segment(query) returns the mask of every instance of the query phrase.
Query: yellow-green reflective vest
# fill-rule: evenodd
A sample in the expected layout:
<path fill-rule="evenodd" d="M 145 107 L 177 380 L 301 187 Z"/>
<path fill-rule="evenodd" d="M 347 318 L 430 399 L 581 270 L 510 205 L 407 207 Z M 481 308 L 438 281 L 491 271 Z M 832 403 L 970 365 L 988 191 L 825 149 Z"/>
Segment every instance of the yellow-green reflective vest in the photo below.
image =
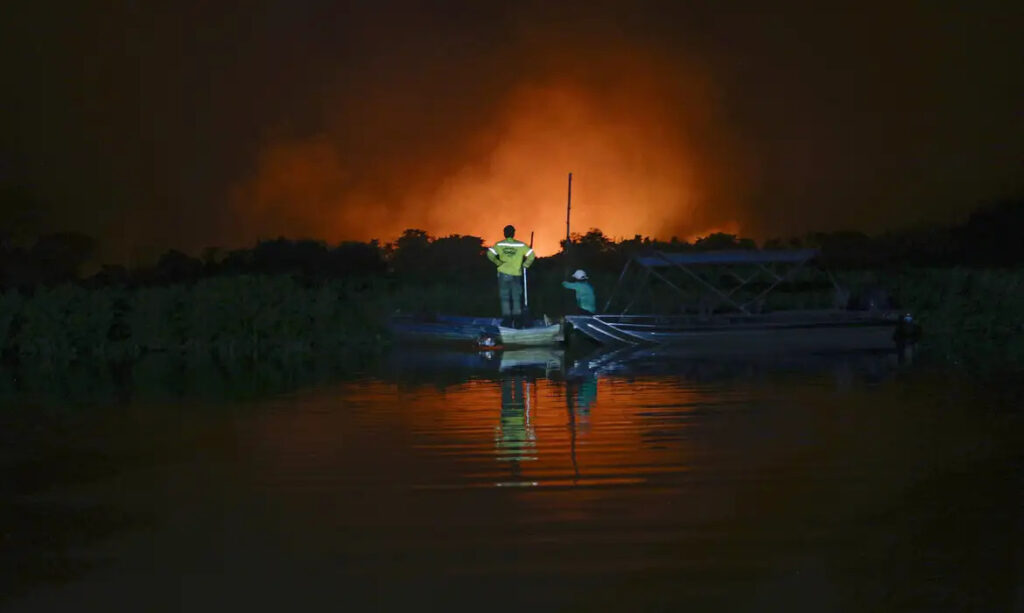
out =
<path fill-rule="evenodd" d="M 488 249 L 487 256 L 497 267 L 498 272 L 514 276 L 521 276 L 523 267 L 529 268 L 535 257 L 534 251 L 525 243 L 514 238 L 506 238 Z"/>

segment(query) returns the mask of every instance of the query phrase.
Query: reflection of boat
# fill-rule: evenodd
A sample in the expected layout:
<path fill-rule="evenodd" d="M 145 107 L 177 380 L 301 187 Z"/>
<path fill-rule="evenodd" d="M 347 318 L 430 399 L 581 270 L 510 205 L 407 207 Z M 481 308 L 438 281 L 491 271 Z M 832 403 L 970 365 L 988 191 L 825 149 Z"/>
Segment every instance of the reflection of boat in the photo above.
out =
<path fill-rule="evenodd" d="M 605 306 L 605 314 L 565 317 L 575 330 L 603 344 L 656 344 L 679 343 L 698 348 L 704 353 L 734 354 L 751 352 L 806 351 L 894 348 L 893 334 L 900 319 L 898 312 L 881 310 L 857 311 L 837 308 L 765 311 L 767 296 L 783 283 L 796 281 L 798 274 L 808 275 L 806 264 L 819 256 L 816 249 L 672 253 L 656 252 L 632 258 L 625 266 L 616 287 Z M 670 313 L 627 314 L 638 297 L 647 294 L 653 276 L 675 292 L 679 300 Z M 629 300 L 617 314 L 609 311 L 621 290 Z M 642 272 L 638 282 L 628 273 L 631 265 Z M 626 278 L 638 286 L 626 290 Z M 821 270 L 811 276 L 827 276 Z M 689 290 L 683 290 L 686 282 L 692 283 Z"/>
<path fill-rule="evenodd" d="M 506 350 L 495 353 L 500 362 L 500 370 L 504 371 L 517 368 L 528 367 L 542 367 L 546 370 L 553 370 L 561 368 L 565 352 L 561 349 L 536 347 L 534 348 L 527 348 Z"/>
<path fill-rule="evenodd" d="M 440 373 L 456 377 L 466 375 L 477 375 L 527 369 L 536 369 L 545 373 L 562 368 L 564 351 L 559 347 L 528 347 L 516 349 L 499 349 L 482 351 L 474 348 L 464 348 L 436 345 L 405 345 L 390 352 L 387 361 L 389 369 L 393 374 L 404 372 L 404 376 Z"/>
<path fill-rule="evenodd" d="M 394 336 L 407 340 L 414 340 L 432 342 L 459 342 L 476 344 L 484 340 L 503 346 L 546 346 L 561 343 L 563 339 L 562 326 L 542 320 L 534 320 L 530 327 L 521 329 L 502 327 L 500 318 L 485 318 L 442 315 L 424 315 L 420 316 L 394 316 L 389 323 Z"/>

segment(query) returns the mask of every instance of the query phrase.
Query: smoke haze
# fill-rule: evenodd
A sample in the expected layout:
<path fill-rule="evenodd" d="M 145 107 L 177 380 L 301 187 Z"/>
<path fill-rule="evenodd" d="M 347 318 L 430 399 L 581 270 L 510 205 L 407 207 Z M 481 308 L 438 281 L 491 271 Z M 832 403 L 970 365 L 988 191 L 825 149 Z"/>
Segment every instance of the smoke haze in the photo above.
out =
<path fill-rule="evenodd" d="M 421 123 L 442 121 L 444 117 L 424 118 L 419 113 L 389 118 L 402 129 L 388 128 L 410 142 L 392 157 L 376 155 L 373 169 L 364 169 L 359 150 L 349 159 L 339 144 L 348 125 L 342 118 L 330 122 L 340 133 L 321 133 L 306 139 L 268 143 L 263 149 L 254 175 L 236 186 L 232 194 L 233 210 L 246 226 L 246 234 L 322 236 L 330 240 L 389 238 L 412 226 L 440 234 L 467 234 L 497 238 L 506 222 L 519 227 L 521 237 L 535 230 L 540 253 L 554 253 L 565 233 L 567 172 L 573 172 L 573 230 L 600 228 L 612 236 L 693 234 L 714 225 L 736 227 L 735 210 L 743 187 L 738 180 L 725 181 L 718 169 L 737 165 L 728 159 L 740 155 L 723 147 L 730 131 L 715 114 L 706 78 L 695 71 L 678 75 L 660 67 L 655 59 L 617 49 L 588 58 L 597 65 L 585 70 L 546 71 L 509 84 L 502 97 L 482 117 L 479 125 L 435 138 Z"/>
<path fill-rule="evenodd" d="M 405 228 L 420 228 L 434 235 L 475 234 L 494 241 L 507 222 L 518 226 L 520 239 L 534 231 L 540 253 L 552 253 L 563 236 L 567 172 L 573 172 L 573 231 L 599 228 L 614 237 L 645 235 L 687 238 L 720 228 L 758 238 L 837 229 L 881 230 L 907 224 L 953 221 L 984 201 L 1018 193 L 1024 185 L 1024 87 L 1015 76 L 1024 60 L 1018 38 L 1020 19 L 998 2 L 976 3 L 971 9 L 863 4 L 812 11 L 801 5 L 746 3 L 591 3 L 327 2 L 180 3 L 169 9 L 95 0 L 68 12 L 36 2 L 19 5 L 3 27 L 4 65 L 15 84 L 4 123 L 0 179 L 26 198 L 4 201 L 4 227 L 27 217 L 38 231 L 77 230 L 98 236 L 106 259 L 136 259 L 166 250 L 243 246 L 273 236 L 392 241 Z"/>

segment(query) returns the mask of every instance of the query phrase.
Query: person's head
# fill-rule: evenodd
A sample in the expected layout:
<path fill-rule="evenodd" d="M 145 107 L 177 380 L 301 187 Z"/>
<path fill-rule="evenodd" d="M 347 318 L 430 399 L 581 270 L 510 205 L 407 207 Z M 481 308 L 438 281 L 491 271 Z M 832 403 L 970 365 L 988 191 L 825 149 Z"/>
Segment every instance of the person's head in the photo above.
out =
<path fill-rule="evenodd" d="M 587 280 L 587 276 L 586 272 L 581 269 L 577 269 L 572 275 L 573 278 L 577 280 Z"/>
<path fill-rule="evenodd" d="M 510 225 L 506 225 L 504 228 L 504 235 L 506 238 L 510 238 L 514 236 L 515 232 L 515 230 L 514 226 Z"/>

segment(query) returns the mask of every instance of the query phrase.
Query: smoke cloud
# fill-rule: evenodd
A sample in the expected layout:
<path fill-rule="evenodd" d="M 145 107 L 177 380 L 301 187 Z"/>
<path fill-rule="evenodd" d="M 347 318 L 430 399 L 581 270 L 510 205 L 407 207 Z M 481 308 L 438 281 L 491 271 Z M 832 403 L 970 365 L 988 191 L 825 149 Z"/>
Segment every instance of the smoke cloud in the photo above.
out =
<path fill-rule="evenodd" d="M 571 228 L 575 233 L 598 227 L 612 237 L 691 235 L 716 227 L 739 228 L 735 215 L 743 188 L 738 174 L 721 171 L 738 166 L 739 153 L 729 149 L 729 127 L 715 113 L 713 83 L 695 67 L 671 69 L 638 47 L 622 45 L 574 58 L 559 51 L 555 66 L 534 62 L 532 72 L 509 80 L 487 108 L 476 111 L 470 126 L 438 114 L 367 108 L 365 117 L 335 116 L 325 122 L 331 129 L 307 138 L 276 141 L 263 145 L 255 173 L 236 184 L 231 193 L 232 206 L 248 235 L 318 236 L 329 240 L 393 238 L 406 228 L 422 228 L 435 235 L 468 234 L 497 239 L 506 222 L 517 226 L 521 239 L 534 232 L 539 253 L 554 254 L 565 235 L 567 172 L 573 172 Z M 365 152 L 345 141 L 353 122 L 381 126 L 382 133 L 365 135 L 371 144 Z M 389 114 L 383 126 L 377 112 Z"/>
<path fill-rule="evenodd" d="M 17 4 L 0 24 L 3 69 L 9 80 L 7 112 L 0 114 L 0 179 L 4 193 L 24 195 L 1 203 L 0 234 L 76 230 L 98 237 L 105 261 L 142 262 L 172 247 L 197 254 L 205 246 L 238 247 L 271 237 L 390 241 L 410 227 L 438 236 L 473 233 L 493 242 L 510 222 L 543 253 L 553 253 L 563 237 L 567 173 L 573 172 L 573 232 L 599 228 L 612 237 L 689 238 L 719 229 L 761 238 L 843 229 L 873 232 L 912 224 L 953 222 L 987 200 L 1019 194 L 1024 187 L 1024 80 L 1015 78 L 1024 59 L 1020 19 L 995 0 L 970 5 L 859 3 L 809 10 L 805 3 L 687 3 L 652 0 L 539 2 L 256 0 L 244 4 L 187 0 L 169 6 L 90 0 L 57 12 L 44 2 Z"/>

